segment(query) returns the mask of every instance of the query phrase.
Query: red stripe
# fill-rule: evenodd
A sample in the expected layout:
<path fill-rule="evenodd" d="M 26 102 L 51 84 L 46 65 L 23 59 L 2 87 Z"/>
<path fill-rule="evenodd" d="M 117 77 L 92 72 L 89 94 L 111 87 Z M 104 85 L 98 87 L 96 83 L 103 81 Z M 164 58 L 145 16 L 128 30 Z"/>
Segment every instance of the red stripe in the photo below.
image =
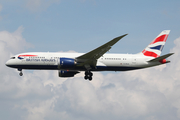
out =
<path fill-rule="evenodd" d="M 157 42 L 166 42 L 168 35 L 166 34 L 164 35 L 162 35 L 158 37 L 152 42 L 149 44 L 153 44 Z"/>
<path fill-rule="evenodd" d="M 146 56 L 156 57 L 154 58 L 158 57 L 160 56 L 155 53 L 150 51 L 143 50 L 142 53 Z"/>
<path fill-rule="evenodd" d="M 36 55 L 20 55 L 17 57 L 34 57 L 38 55 Z"/>

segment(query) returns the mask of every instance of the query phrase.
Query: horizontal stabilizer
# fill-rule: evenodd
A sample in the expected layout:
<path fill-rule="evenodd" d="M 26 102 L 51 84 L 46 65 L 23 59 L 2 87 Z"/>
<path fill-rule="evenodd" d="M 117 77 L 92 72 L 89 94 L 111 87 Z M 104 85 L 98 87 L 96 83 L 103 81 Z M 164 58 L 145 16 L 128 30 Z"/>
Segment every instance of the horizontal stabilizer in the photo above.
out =
<path fill-rule="evenodd" d="M 164 55 L 153 59 L 147 62 L 157 62 L 167 58 L 175 53 L 170 53 L 165 55 Z M 169 62 L 168 60 L 167 62 Z"/>

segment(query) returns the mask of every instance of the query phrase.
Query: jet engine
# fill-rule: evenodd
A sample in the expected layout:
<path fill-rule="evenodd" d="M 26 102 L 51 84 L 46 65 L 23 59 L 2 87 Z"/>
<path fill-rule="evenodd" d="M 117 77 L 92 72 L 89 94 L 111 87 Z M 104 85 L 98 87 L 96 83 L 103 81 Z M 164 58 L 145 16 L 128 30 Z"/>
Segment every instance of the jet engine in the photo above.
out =
<path fill-rule="evenodd" d="M 75 74 L 80 73 L 77 71 L 70 71 L 64 70 L 66 71 L 62 70 L 59 70 L 59 77 L 74 77 Z"/>
<path fill-rule="evenodd" d="M 75 60 L 76 59 L 68 58 L 60 58 L 58 62 L 58 69 L 69 69 L 74 67 L 76 63 Z"/>

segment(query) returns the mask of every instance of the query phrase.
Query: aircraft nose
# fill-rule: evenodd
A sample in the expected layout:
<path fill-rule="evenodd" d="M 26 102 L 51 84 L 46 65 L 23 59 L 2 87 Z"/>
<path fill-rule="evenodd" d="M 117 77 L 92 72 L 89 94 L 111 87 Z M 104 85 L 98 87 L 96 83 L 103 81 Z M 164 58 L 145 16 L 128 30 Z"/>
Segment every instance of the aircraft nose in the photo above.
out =
<path fill-rule="evenodd" d="M 7 67 L 9 64 L 8 60 L 5 64 Z"/>
<path fill-rule="evenodd" d="M 12 68 L 16 68 L 17 66 L 17 62 L 11 59 L 9 60 L 4 64 L 7 66 Z"/>
<path fill-rule="evenodd" d="M 10 67 L 11 64 L 9 59 L 5 64 L 6 66 Z"/>

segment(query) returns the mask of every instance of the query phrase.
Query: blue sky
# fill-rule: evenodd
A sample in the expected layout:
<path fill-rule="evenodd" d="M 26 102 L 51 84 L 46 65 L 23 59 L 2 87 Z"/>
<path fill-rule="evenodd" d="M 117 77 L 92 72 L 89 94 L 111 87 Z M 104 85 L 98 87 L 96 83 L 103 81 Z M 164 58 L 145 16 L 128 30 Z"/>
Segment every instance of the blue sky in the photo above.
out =
<path fill-rule="evenodd" d="M 5 120 L 69 120 L 137 120 L 180 120 L 180 61 L 180 55 L 180 1 L 178 0 L 153 0 L 149 1 L 141 0 L 114 0 L 112 1 L 104 0 L 29 0 L 0 0 L 0 68 L 0 119 Z M 84 73 L 82 72 L 71 78 L 58 78 L 58 71 L 34 70 L 35 71 L 23 70 L 23 77 L 18 76 L 19 72 L 15 69 L 9 68 L 5 66 L 5 62 L 13 55 L 24 52 L 57 52 L 59 51 L 68 52 L 69 50 L 79 52 L 87 52 L 118 36 L 128 33 L 128 35 L 119 41 L 110 51 L 112 53 L 136 53 L 141 51 L 162 31 L 167 29 L 171 30 L 162 54 L 171 52 L 176 53 L 167 59 L 172 61 L 168 64 L 155 67 L 127 72 L 93 72 L 93 81 L 84 81 Z"/>
<path fill-rule="evenodd" d="M 87 52 L 112 39 L 115 37 L 128 33 L 129 35 L 120 41 L 110 52 L 123 53 L 135 53 L 139 52 L 151 42 L 161 31 L 166 29 L 170 29 L 171 31 L 168 41 L 163 52 L 169 52 L 169 50 L 173 45 L 172 39 L 173 40 L 178 37 L 179 29 L 179 24 L 180 15 L 179 0 L 170 1 L 145 1 L 140 0 L 134 1 L 123 1 L 117 0 L 111 1 L 105 0 L 101 1 L 93 0 L 69 0 L 65 1 L 55 0 L 50 2 L 46 0 L 45 1 L 39 0 L 39 2 L 36 2 L 28 0 L 23 1 L 19 0 L 15 2 L 11 1 L 2 1 L 1 18 L 0 26 L 0 30 L 15 31 L 19 26 L 23 26 L 24 30 L 22 34 L 26 41 L 30 43 L 35 47 L 27 49 L 21 52 L 32 51 L 53 51 L 51 52 L 73 50 L 79 52 Z"/>

